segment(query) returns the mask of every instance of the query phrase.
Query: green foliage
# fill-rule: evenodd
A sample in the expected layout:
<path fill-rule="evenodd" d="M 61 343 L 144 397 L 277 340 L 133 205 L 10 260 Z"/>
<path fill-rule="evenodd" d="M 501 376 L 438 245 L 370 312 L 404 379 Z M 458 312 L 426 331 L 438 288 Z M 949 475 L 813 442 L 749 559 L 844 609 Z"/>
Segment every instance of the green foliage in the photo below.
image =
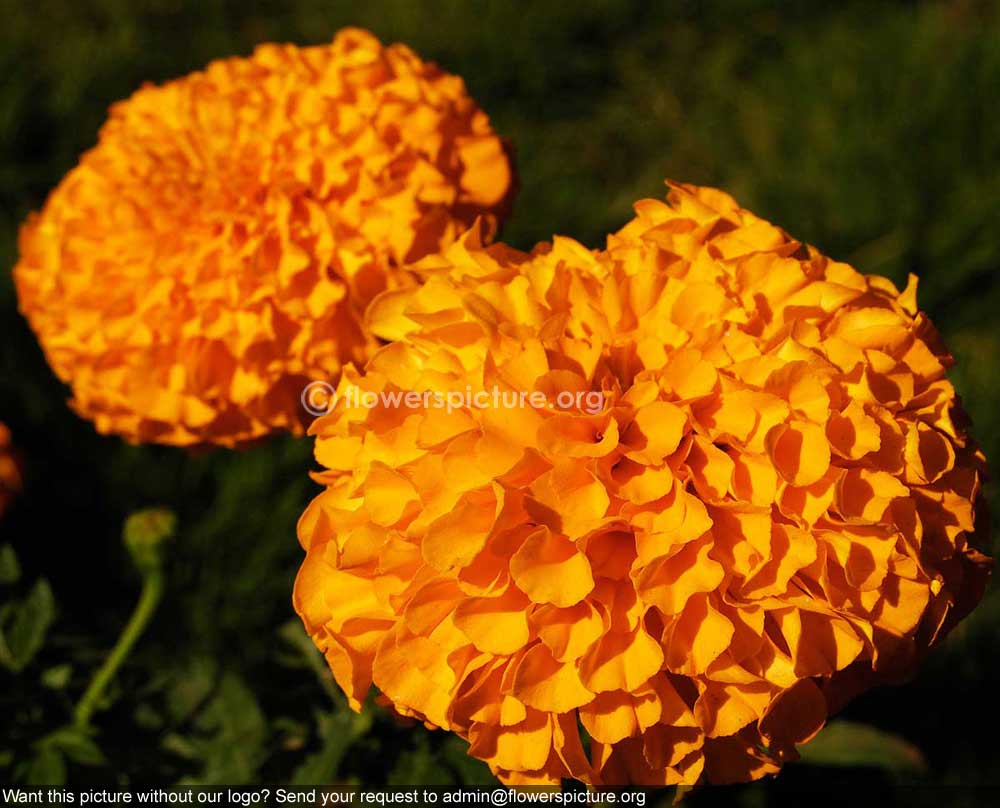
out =
<path fill-rule="evenodd" d="M 14 779 L 22 781 L 27 785 L 65 785 L 67 772 L 69 765 L 94 767 L 106 765 L 107 761 L 93 737 L 93 731 L 88 728 L 72 726 L 64 726 L 45 736 L 35 743 L 29 759 L 14 769 Z"/>
<path fill-rule="evenodd" d="M 43 578 L 38 580 L 24 599 L 18 602 L 5 603 L 0 609 L 0 665 L 16 673 L 24 669 L 32 660 L 44 643 L 45 637 L 55 617 L 55 603 L 49 582 Z"/>
<path fill-rule="evenodd" d="M 316 731 L 319 747 L 305 758 L 292 772 L 290 783 L 294 785 L 307 785 L 327 782 L 341 770 L 341 764 L 351 745 L 368 732 L 372 724 L 372 715 L 370 711 L 360 714 L 355 714 L 342 709 L 326 712 L 318 711 L 315 715 Z"/>
<path fill-rule="evenodd" d="M 15 583 L 19 580 L 21 573 L 20 566 L 18 562 L 16 554 L 10 545 L 5 544 L 0 546 L 0 584 L 10 584 Z"/>
<path fill-rule="evenodd" d="M 207 704 L 198 714 L 193 723 L 193 733 L 181 741 L 178 748 L 186 757 L 199 763 L 199 773 L 181 780 L 186 784 L 206 784 L 219 783 L 246 784 L 254 781 L 264 756 L 264 746 L 267 735 L 266 721 L 252 690 L 237 675 L 229 673 L 223 676 Z"/>
<path fill-rule="evenodd" d="M 800 748 L 802 762 L 817 765 L 878 767 L 894 772 L 909 773 L 925 771 L 927 766 L 922 753 L 912 744 L 894 735 L 863 724 L 842 720 L 832 722 L 811 742 Z"/>
<path fill-rule="evenodd" d="M 1000 301 L 1000 118 L 993 107 L 1000 82 L 1000 10 L 994 2 L 877 3 L 645 2 L 613 0 L 535 3 L 387 0 L 348 4 L 292 0 L 234 3 L 223 0 L 39 0 L 4 6 L 0 47 L 0 262 L 14 265 L 18 224 L 93 142 L 108 105 L 149 80 L 162 81 L 267 40 L 323 42 L 342 24 L 366 25 L 387 41 L 403 41 L 463 77 L 498 129 L 516 143 L 523 188 L 504 238 L 522 248 L 559 231 L 594 246 L 628 218 L 633 200 L 662 194 L 664 177 L 728 188 L 745 205 L 834 256 L 902 282 L 911 270 L 921 276 L 920 297 L 959 360 L 953 376 L 988 457 L 1000 455 L 1000 335 L 993 320 Z M 222 451 L 197 455 L 103 438 L 72 414 L 17 306 L 9 273 L 0 282 L 0 411 L 25 459 L 25 492 L 0 522 L 0 779 L 39 783 L 250 783 L 254 782 L 487 783 L 491 776 L 458 739 L 401 723 L 371 705 L 351 713 L 293 613 L 289 597 L 301 555 L 294 523 L 317 488 L 309 480 L 311 441 L 273 440 L 242 454 Z M 1000 595 L 994 593 L 934 654 L 914 683 L 865 695 L 831 726 L 773 786 L 687 795 L 685 804 L 782 802 L 781 784 L 903 781 L 935 786 L 993 783 L 1000 756 L 969 727 L 996 725 L 993 674 L 1000 640 Z M 161 502 L 183 528 L 164 551 L 165 595 L 155 617 L 102 696 L 93 731 L 66 729 L 79 697 L 117 639 L 142 583 L 125 547 L 115 539 L 127 514 Z M 906 805 L 935 799 L 911 789 Z M 898 765 L 921 754 L 927 769 Z M 987 490 L 996 509 L 996 483 Z"/>

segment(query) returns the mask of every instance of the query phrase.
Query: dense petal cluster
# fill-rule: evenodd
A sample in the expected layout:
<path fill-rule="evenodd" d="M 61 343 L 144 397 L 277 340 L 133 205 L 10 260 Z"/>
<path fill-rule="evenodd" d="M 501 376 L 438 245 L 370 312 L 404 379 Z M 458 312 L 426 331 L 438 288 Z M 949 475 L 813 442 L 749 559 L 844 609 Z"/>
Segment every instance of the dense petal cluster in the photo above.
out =
<path fill-rule="evenodd" d="M 300 520 L 299 538 L 307 553 L 296 584 L 295 607 L 354 707 L 373 684 L 398 712 L 460 734 L 506 783 L 552 783 L 571 776 L 594 784 L 732 782 L 773 774 L 854 692 L 911 670 L 921 653 L 979 600 L 988 574 L 988 560 L 972 546 L 984 459 L 966 435 L 938 335 L 915 304 L 915 281 L 901 292 L 885 278 L 864 275 L 790 238 L 719 191 L 674 185 L 666 202 L 641 201 L 635 218 L 597 253 L 561 238 L 529 255 L 498 245 L 483 249 L 473 234 L 417 267 L 425 285 L 383 293 L 368 310 L 372 331 L 390 341 L 361 372 L 346 370 L 332 410 L 312 425 L 323 490 Z M 467 395 L 465 404 L 448 408 L 434 394 Z"/>
<path fill-rule="evenodd" d="M 11 435 L 7 426 L 0 421 L 0 516 L 5 512 L 11 501 L 21 488 L 21 477 L 20 466 L 12 445 Z"/>
<path fill-rule="evenodd" d="M 164 86 L 147 86 L 113 108 L 97 142 L 22 230 L 16 280 L 20 303 L 58 376 L 72 386 L 74 408 L 100 430 L 144 442 L 233 445 L 278 430 L 300 431 L 299 393 L 308 379 L 335 377 L 344 362 L 365 360 L 375 345 L 360 325 L 360 313 L 373 296 L 394 284 L 394 269 L 446 245 L 481 215 L 495 227 L 510 205 L 514 182 L 507 150 L 459 78 L 426 63 L 403 45 L 385 47 L 368 32 L 346 28 L 326 47 L 264 44 L 249 57 L 223 60 Z"/>

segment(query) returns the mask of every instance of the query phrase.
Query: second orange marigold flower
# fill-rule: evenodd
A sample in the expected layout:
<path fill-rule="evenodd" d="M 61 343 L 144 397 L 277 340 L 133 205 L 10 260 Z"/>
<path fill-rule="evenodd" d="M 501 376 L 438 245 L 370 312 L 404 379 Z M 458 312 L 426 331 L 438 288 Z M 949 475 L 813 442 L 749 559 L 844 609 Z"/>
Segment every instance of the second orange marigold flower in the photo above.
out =
<path fill-rule="evenodd" d="M 395 283 L 397 267 L 443 247 L 481 215 L 494 227 L 509 208 L 514 182 L 508 153 L 460 79 L 424 62 L 403 45 L 385 47 L 368 32 L 347 28 L 328 46 L 262 45 L 249 57 L 212 62 L 206 69 L 161 86 L 147 86 L 113 108 L 96 144 L 51 195 L 43 211 L 24 226 L 15 276 L 21 305 L 57 375 L 72 387 L 74 408 L 102 431 L 140 442 L 234 445 L 279 430 L 300 431 L 299 393 L 308 379 L 334 377 L 344 362 L 365 360 L 375 344 L 358 319 L 370 298 Z"/>

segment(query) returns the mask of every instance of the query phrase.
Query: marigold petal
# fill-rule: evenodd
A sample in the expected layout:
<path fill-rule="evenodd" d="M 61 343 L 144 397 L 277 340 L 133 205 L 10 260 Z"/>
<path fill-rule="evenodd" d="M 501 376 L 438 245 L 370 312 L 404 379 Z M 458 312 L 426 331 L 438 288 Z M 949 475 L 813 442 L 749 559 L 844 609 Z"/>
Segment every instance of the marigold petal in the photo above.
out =
<path fill-rule="evenodd" d="M 585 600 L 567 608 L 561 608 L 547 604 L 539 607 L 532 611 L 529 621 L 542 641 L 550 650 L 557 661 L 563 662 L 579 659 L 600 637 L 604 629 L 603 622 L 597 610 Z"/>
<path fill-rule="evenodd" d="M 636 588 L 643 600 L 658 607 L 664 614 L 671 615 L 679 613 L 692 595 L 714 590 L 724 578 L 724 568 L 708 556 L 712 546 L 710 542 L 700 540 L 687 543 L 674 555 L 656 561 L 642 570 L 636 579 Z"/>
<path fill-rule="evenodd" d="M 760 721 L 759 728 L 762 735 L 770 740 L 784 744 L 802 744 L 813 738 L 824 726 L 827 714 L 827 705 L 822 693 L 811 679 L 803 679 L 791 688 L 785 691 L 771 702 Z"/>
<path fill-rule="evenodd" d="M 694 676 L 705 672 L 709 666 L 729 645 L 735 630 L 731 622 L 713 607 L 707 595 L 696 595 L 689 599 L 682 612 L 668 627 L 664 633 L 666 667 L 673 672 Z"/>
<path fill-rule="evenodd" d="M 429 639 L 413 636 L 403 632 L 393 632 L 385 637 L 379 646 L 373 663 L 373 679 L 376 686 L 396 704 L 414 710 L 434 725 L 446 729 L 450 726 L 447 716 L 449 701 L 448 692 L 453 683 L 454 675 L 448 666 L 439 646 Z"/>
<path fill-rule="evenodd" d="M 635 736 L 658 719 L 660 710 L 656 694 L 650 690 L 638 698 L 627 692 L 609 691 L 597 695 L 592 702 L 580 709 L 580 719 L 591 738 L 601 743 L 614 744 L 625 738 Z"/>
<path fill-rule="evenodd" d="M 805 422 L 794 422 L 776 427 L 768 433 L 768 452 L 779 474 L 792 485 L 807 486 L 819 480 L 826 472 L 830 463 L 830 447 L 823 429 L 817 425 Z"/>
<path fill-rule="evenodd" d="M 544 644 L 536 644 L 527 650 L 516 667 L 511 688 L 512 695 L 519 701 L 535 709 L 557 713 L 563 713 L 587 703 L 595 696 L 582 682 L 575 664 L 558 662 Z"/>
<path fill-rule="evenodd" d="M 526 610 L 529 600 L 514 587 L 510 587 L 502 596 L 493 598 L 472 598 L 461 601 L 455 610 L 455 624 L 479 650 L 487 653 L 504 655 L 514 653 L 529 642 L 530 635 Z"/>
<path fill-rule="evenodd" d="M 493 491 L 473 491 L 464 495 L 450 512 L 440 517 L 429 525 L 422 546 L 423 555 L 428 564 L 442 571 L 458 566 L 465 566 L 481 551 L 495 523 L 498 503 Z"/>
<path fill-rule="evenodd" d="M 609 632 L 580 660 L 580 676 L 585 686 L 596 694 L 612 690 L 633 690 L 662 668 L 663 662 L 663 652 L 658 642 L 640 625 L 632 633 Z"/>
<path fill-rule="evenodd" d="M 562 607 L 572 606 L 582 600 L 595 586 L 589 563 L 585 555 L 578 550 L 575 544 L 564 537 L 553 533 L 546 528 L 540 528 L 529 535 L 510 561 L 511 574 L 518 587 L 537 603 L 548 603 Z"/>
<path fill-rule="evenodd" d="M 683 410 L 673 404 L 663 401 L 656 401 L 640 408 L 622 438 L 629 447 L 628 457 L 648 465 L 659 464 L 667 456 L 676 451 L 685 432 L 687 423 L 687 416 Z"/>
<path fill-rule="evenodd" d="M 552 726 L 549 716 L 537 710 L 530 710 L 524 721 L 517 725 L 505 727 L 480 723 L 474 724 L 470 731 L 470 754 L 486 761 L 493 766 L 512 771 L 531 771 L 541 769 L 548 759 L 552 744 Z"/>

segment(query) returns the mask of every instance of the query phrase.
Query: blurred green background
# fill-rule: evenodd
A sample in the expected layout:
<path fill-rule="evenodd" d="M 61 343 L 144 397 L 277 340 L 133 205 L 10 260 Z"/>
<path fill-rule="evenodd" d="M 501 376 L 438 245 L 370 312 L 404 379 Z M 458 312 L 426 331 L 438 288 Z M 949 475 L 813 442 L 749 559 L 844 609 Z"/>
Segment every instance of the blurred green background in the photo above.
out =
<path fill-rule="evenodd" d="M 94 141 L 108 105 L 148 81 L 164 81 L 269 40 L 322 43 L 344 24 L 367 26 L 385 41 L 402 41 L 464 79 L 499 131 L 515 142 L 523 186 L 504 239 L 524 249 L 556 232 L 595 246 L 628 218 L 633 200 L 663 194 L 663 177 L 726 188 L 746 206 L 838 258 L 901 283 L 909 270 L 921 275 L 919 301 L 939 326 L 959 362 L 954 377 L 988 457 L 1000 456 L 1000 328 L 1000 113 L 1000 5 L 986 2 L 885 3 L 637 2 L 586 0 L 571 2 L 343 2 L 204 0 L 3 0 L 0 4 L 0 263 L 0 419 L 10 425 L 25 462 L 25 491 L 0 527 L 0 780 L 109 784 L 359 782 L 365 785 L 490 782 L 489 772 L 446 734 L 399 726 L 376 710 L 350 714 L 300 629 L 289 600 L 299 555 L 294 522 L 312 494 L 310 441 L 276 440 L 244 454 L 133 447 L 97 435 L 66 408 L 67 391 L 51 375 L 17 307 L 9 270 L 16 261 L 16 227 Z M 913 683 L 863 696 L 775 782 L 693 793 L 690 804 L 792 805 L 875 795 L 885 805 L 980 805 L 1000 786 L 995 666 L 1000 654 L 1000 596 L 995 592 L 933 655 Z M 95 734 L 52 738 L 120 631 L 137 597 L 141 583 L 119 538 L 127 514 L 158 503 L 177 511 L 180 530 L 168 553 L 166 599 L 94 718 Z"/>

